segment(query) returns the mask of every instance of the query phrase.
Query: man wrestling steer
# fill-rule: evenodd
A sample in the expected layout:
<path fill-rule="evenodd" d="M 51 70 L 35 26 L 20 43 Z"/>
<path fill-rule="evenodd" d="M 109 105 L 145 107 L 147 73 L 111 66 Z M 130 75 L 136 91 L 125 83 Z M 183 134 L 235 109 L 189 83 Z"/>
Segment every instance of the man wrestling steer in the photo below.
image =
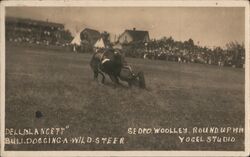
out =
<path fill-rule="evenodd" d="M 127 82 L 129 86 L 133 85 L 138 86 L 142 88 L 145 88 L 145 83 L 144 76 L 143 72 L 140 72 L 136 73 L 132 70 L 131 66 L 129 66 L 125 60 L 125 58 L 119 51 L 112 49 L 101 49 L 94 53 L 92 58 L 90 62 L 90 65 L 94 73 L 94 79 L 97 79 L 99 74 L 102 75 L 102 83 L 106 82 L 105 81 L 105 74 L 109 75 L 110 79 L 117 84 L 120 84 L 119 79 Z"/>

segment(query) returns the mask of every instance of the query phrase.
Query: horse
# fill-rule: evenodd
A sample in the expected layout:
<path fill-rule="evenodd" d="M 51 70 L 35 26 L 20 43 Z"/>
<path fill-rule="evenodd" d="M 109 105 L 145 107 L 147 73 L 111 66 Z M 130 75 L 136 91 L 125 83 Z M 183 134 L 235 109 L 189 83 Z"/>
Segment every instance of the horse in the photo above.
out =
<path fill-rule="evenodd" d="M 111 80 L 117 84 L 120 84 L 119 79 L 123 81 L 127 82 L 130 87 L 133 85 L 138 86 L 142 88 L 145 88 L 145 82 L 144 75 L 142 71 L 135 73 L 130 70 L 124 66 L 123 62 L 124 59 L 122 55 L 118 52 L 113 49 L 106 49 L 104 50 L 100 50 L 94 53 L 92 57 L 90 62 L 90 66 L 94 73 L 94 80 L 98 80 L 99 73 L 102 77 L 102 82 L 104 85 L 105 79 L 105 73 L 109 76 Z"/>

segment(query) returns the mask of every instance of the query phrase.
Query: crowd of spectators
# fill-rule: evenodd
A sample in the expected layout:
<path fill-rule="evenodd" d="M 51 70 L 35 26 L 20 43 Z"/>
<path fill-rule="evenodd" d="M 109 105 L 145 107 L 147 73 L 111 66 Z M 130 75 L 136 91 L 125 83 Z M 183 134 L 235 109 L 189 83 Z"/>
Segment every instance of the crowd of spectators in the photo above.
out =
<path fill-rule="evenodd" d="M 24 32 L 16 31 L 9 33 L 6 34 L 6 40 L 10 42 L 23 43 L 36 44 L 41 45 L 45 45 L 49 46 L 50 45 L 65 46 L 69 46 L 70 42 L 59 40 L 58 39 L 55 34 L 54 34 L 49 31 L 44 31 L 41 33 L 37 33 L 36 31 L 30 30 L 30 32 Z"/>
<path fill-rule="evenodd" d="M 165 38 L 158 40 L 153 40 L 147 43 L 132 43 L 129 45 L 125 45 L 124 51 L 126 52 L 126 57 L 131 57 L 149 59 L 160 60 L 173 61 L 181 63 L 196 63 L 216 65 L 220 66 L 243 67 L 245 66 L 245 52 L 244 45 L 238 44 L 240 43 L 234 42 L 228 43 L 224 49 L 220 47 L 209 48 L 200 46 L 199 45 L 195 45 L 192 39 L 183 42 L 179 41 L 175 41 L 171 38 Z"/>
<path fill-rule="evenodd" d="M 50 46 L 48 45 L 64 46 L 68 46 L 70 42 L 72 39 L 71 33 L 67 30 L 65 30 L 63 25 L 61 24 L 54 23 L 41 21 L 26 19 L 14 18 L 9 18 L 6 18 L 6 40 L 10 42 L 21 43 L 27 43 L 32 44 L 45 45 Z"/>

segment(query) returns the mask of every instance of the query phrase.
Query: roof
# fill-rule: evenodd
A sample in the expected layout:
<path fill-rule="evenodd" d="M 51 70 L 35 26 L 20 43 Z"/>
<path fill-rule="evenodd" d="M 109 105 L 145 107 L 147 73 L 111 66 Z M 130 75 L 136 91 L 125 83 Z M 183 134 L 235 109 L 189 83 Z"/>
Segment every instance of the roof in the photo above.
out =
<path fill-rule="evenodd" d="M 88 28 L 86 28 L 81 32 L 87 32 L 91 34 L 91 35 L 98 36 L 100 35 L 100 32 L 96 30 Z"/>
<path fill-rule="evenodd" d="M 21 23 L 25 23 L 30 25 L 34 25 L 45 26 L 45 27 L 47 26 L 51 27 L 64 28 L 64 25 L 59 23 L 50 22 L 46 21 L 37 20 L 25 18 L 10 17 L 6 17 L 6 22 Z"/>
<path fill-rule="evenodd" d="M 133 39 L 133 41 L 141 41 L 145 39 L 145 37 L 149 36 L 149 35 L 148 31 L 136 30 L 125 30 L 125 32 L 127 32 Z"/>

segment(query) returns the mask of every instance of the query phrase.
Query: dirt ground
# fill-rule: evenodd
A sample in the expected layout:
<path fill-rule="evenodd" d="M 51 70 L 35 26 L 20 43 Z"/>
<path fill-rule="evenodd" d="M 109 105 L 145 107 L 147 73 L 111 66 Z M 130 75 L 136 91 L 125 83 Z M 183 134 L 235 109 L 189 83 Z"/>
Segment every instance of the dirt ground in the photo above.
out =
<path fill-rule="evenodd" d="M 225 135 L 236 137 L 235 142 L 219 143 L 221 142 L 209 143 L 205 142 L 181 143 L 177 134 L 150 134 L 134 135 L 128 134 L 128 128 L 182 128 L 186 127 L 190 130 L 194 127 L 244 127 L 244 69 L 198 64 L 181 64 L 174 62 L 161 61 L 137 59 L 128 58 L 127 61 L 135 68 L 144 72 L 146 81 L 147 89 L 145 90 L 134 87 L 129 89 L 125 82 L 123 87 L 115 87 L 108 77 L 105 85 L 98 83 L 93 80 L 93 74 L 89 66 L 91 54 L 84 54 L 27 47 L 8 45 L 6 51 L 6 116 L 5 121 L 6 128 L 24 128 L 63 127 L 69 125 L 69 131 L 66 131 L 63 136 L 68 137 L 88 136 L 95 137 L 125 137 L 125 144 L 106 144 L 26 144 L 6 145 L 6 150 L 244 150 L 244 134 Z M 43 115 L 39 118 L 34 115 L 39 110 Z"/>

